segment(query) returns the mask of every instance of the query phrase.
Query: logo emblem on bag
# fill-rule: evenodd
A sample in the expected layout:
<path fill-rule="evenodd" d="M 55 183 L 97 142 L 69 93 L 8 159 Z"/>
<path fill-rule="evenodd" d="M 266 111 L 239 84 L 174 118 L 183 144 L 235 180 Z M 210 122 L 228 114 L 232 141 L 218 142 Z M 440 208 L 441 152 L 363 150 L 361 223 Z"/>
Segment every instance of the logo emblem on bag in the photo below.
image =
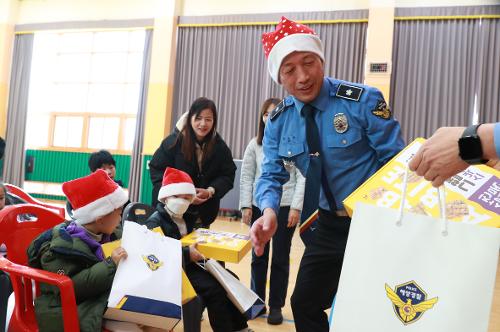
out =
<path fill-rule="evenodd" d="M 404 284 L 396 286 L 394 290 L 387 284 L 385 284 L 385 289 L 388 297 L 392 303 L 394 311 L 403 324 L 407 325 L 415 322 L 422 317 L 424 312 L 432 308 L 438 301 L 438 297 L 427 300 L 427 294 L 415 281 L 411 281 Z"/>
<path fill-rule="evenodd" d="M 347 116 L 343 113 L 338 113 L 334 115 L 334 121 L 333 119 L 334 127 L 337 133 L 343 133 L 347 131 L 349 127 L 348 122 Z"/>
<path fill-rule="evenodd" d="M 152 271 L 155 271 L 164 264 L 154 255 L 152 254 L 147 256 L 143 255 L 142 256 L 143 260 Z"/>

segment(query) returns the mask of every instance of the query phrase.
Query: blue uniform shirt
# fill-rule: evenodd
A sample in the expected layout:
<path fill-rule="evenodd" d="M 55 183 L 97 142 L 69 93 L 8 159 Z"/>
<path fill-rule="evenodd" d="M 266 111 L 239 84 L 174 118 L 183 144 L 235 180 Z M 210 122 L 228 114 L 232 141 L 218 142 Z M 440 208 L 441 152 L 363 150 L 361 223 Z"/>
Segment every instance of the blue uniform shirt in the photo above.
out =
<path fill-rule="evenodd" d="M 399 124 L 393 117 L 386 104 L 380 91 L 375 88 L 325 77 L 319 96 L 311 103 L 316 109 L 315 118 L 321 137 L 321 152 L 328 184 L 336 202 L 336 209 L 343 209 L 342 201 L 404 147 Z M 262 212 L 266 208 L 271 208 L 278 213 L 282 190 L 281 186 L 288 181 L 289 175 L 284 166 L 286 164 L 294 164 L 305 177 L 309 163 L 309 156 L 306 135 L 306 126 L 305 119 L 300 112 L 304 104 L 290 95 L 280 104 L 267 121 L 263 142 L 264 159 L 261 166 L 262 172 L 255 189 L 255 199 Z M 331 209 L 321 188 L 320 207 L 327 210 Z"/>
<path fill-rule="evenodd" d="M 494 125 L 494 143 L 496 151 L 497 157 L 499 157 L 500 159 L 500 122 L 499 122 Z"/>

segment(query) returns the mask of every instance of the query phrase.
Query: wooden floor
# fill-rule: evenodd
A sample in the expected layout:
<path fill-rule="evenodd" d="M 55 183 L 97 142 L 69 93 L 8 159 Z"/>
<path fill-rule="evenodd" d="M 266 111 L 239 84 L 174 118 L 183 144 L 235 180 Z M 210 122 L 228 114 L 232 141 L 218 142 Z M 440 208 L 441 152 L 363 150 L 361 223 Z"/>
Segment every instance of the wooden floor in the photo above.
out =
<path fill-rule="evenodd" d="M 299 263 L 304 249 L 303 244 L 297 232 L 293 239 L 291 254 L 290 278 L 286 304 L 283 310 L 285 320 L 283 324 L 278 326 L 268 325 L 265 318 L 259 318 L 249 322 L 249 327 L 258 332 L 285 331 L 295 331 L 289 299 L 294 287 Z M 496 282 L 494 299 L 491 313 L 489 332 L 500 332 L 500 257 Z M 244 284 L 250 285 L 250 267 L 251 255 L 247 254 L 245 258 L 238 264 L 227 264 L 227 267 L 237 274 Z M 248 234 L 248 226 L 244 225 L 237 221 L 230 222 L 225 220 L 218 220 L 212 225 L 211 229 L 221 230 L 244 234 Z M 202 323 L 202 331 L 211 331 L 206 311 Z M 180 326 L 175 331 L 183 331 Z"/>

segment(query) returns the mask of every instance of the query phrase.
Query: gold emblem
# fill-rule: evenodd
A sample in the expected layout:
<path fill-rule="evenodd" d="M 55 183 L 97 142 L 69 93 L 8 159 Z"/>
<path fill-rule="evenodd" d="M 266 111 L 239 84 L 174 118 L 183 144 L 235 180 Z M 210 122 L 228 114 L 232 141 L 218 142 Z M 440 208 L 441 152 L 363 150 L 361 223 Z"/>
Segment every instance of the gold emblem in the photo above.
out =
<path fill-rule="evenodd" d="M 375 109 L 372 110 L 372 114 L 376 116 L 386 120 L 390 119 L 391 115 L 392 115 L 390 109 L 384 100 L 379 100 Z"/>
<path fill-rule="evenodd" d="M 422 316 L 424 312 L 432 308 L 438 301 L 438 297 L 427 300 L 427 295 L 416 282 L 413 281 L 396 286 L 394 291 L 389 285 L 385 284 L 385 289 L 388 297 L 391 301 L 396 314 L 403 324 L 408 325 L 418 320 Z"/>
<path fill-rule="evenodd" d="M 143 255 L 142 256 L 143 260 L 152 271 L 155 271 L 163 265 L 163 261 L 162 263 L 155 255 L 152 254 L 147 256 Z"/>

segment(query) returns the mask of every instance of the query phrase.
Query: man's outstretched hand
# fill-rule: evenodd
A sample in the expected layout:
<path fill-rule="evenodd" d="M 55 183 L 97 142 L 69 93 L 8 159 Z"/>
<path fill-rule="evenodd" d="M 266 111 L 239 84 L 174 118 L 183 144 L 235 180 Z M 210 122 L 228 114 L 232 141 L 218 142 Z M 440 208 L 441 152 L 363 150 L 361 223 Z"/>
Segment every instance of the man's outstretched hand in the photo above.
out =
<path fill-rule="evenodd" d="M 274 211 L 270 208 L 266 208 L 262 216 L 254 222 L 251 228 L 250 233 L 252 244 L 256 255 L 260 256 L 263 254 L 265 246 L 270 240 L 276 231 L 277 227 L 277 217 Z"/>

